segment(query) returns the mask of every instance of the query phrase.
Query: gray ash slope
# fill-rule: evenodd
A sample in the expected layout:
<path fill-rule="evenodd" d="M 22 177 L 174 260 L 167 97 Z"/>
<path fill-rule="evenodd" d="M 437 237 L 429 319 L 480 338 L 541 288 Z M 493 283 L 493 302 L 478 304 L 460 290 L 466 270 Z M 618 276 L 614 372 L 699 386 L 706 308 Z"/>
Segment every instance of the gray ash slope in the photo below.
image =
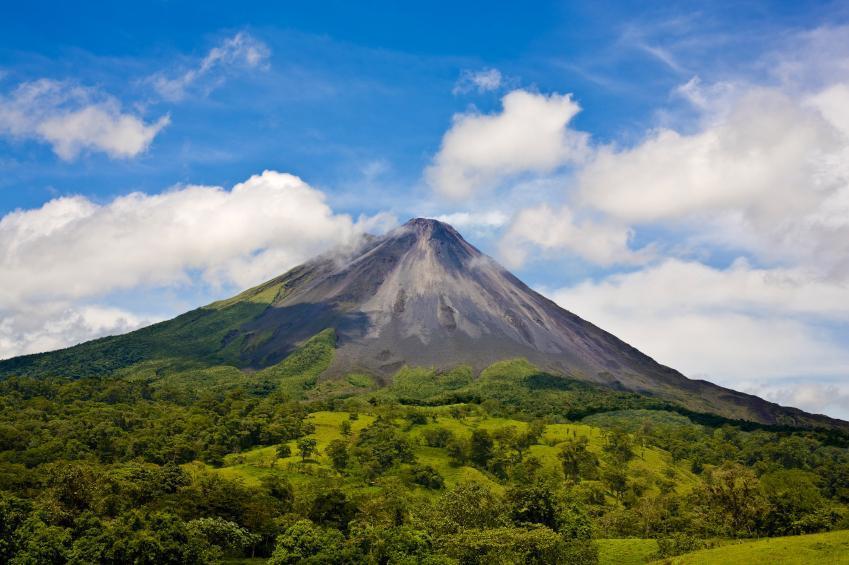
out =
<path fill-rule="evenodd" d="M 355 246 L 320 256 L 272 280 L 233 297 L 130 333 L 91 341 L 70 348 L 0 361 L 0 378 L 12 376 L 79 378 L 120 374 L 123 369 L 154 360 L 162 368 L 184 364 L 195 366 L 234 365 L 248 370 L 265 367 L 281 361 L 310 338 L 332 327 L 337 337 L 337 347 L 332 364 L 321 379 L 339 378 L 350 372 L 367 372 L 386 384 L 402 365 L 447 369 L 468 364 L 477 372 L 496 362 L 521 356 L 547 372 L 671 401 L 689 410 L 768 424 L 849 429 L 849 423 L 780 406 L 703 381 L 688 379 L 676 371 L 661 365 L 624 342 L 541 296 L 463 239 L 454 228 L 434 220 L 414 219 L 383 237 L 368 237 Z"/>
<path fill-rule="evenodd" d="M 677 402 L 692 410 L 772 424 L 798 424 L 809 421 L 812 416 L 795 409 L 782 407 L 752 396 L 686 377 L 660 364 L 623 341 L 562 308 L 530 288 L 468 242 L 451 226 L 431 219 L 414 219 L 383 237 L 370 239 L 352 252 L 320 257 L 256 289 L 282 283 L 283 290 L 270 307 L 241 330 L 272 336 L 252 353 L 249 362 L 258 367 L 283 357 L 302 340 L 328 327 L 337 330 L 338 350 L 327 377 L 354 371 L 370 373 L 386 379 L 404 365 L 448 368 L 465 363 L 478 371 L 499 360 L 522 356 L 546 371 Z M 823 425 L 834 422 L 822 416 Z"/>

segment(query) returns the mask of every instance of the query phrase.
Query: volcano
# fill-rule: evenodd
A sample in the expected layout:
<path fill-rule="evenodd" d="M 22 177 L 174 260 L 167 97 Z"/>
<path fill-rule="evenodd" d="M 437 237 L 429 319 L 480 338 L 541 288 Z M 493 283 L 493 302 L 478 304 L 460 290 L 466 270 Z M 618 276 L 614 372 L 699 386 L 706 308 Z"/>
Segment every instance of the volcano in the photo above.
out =
<path fill-rule="evenodd" d="M 366 373 L 387 384 L 403 366 L 420 366 L 443 370 L 466 364 L 477 372 L 498 361 L 523 357 L 547 373 L 659 398 L 693 411 L 773 425 L 844 427 L 846 423 L 770 403 L 757 397 L 685 377 L 537 293 L 468 242 L 451 226 L 433 219 L 416 218 L 381 237 L 368 236 L 354 246 L 329 252 L 239 295 L 125 335 L 105 338 L 56 352 L 21 357 L 0 362 L 0 375 L 49 375 L 76 377 L 107 373 L 151 359 L 185 358 L 209 365 L 227 363 L 252 371 L 279 363 L 311 337 L 330 328 L 336 333 L 336 347 L 332 362 L 321 378 L 330 380 L 351 373 Z"/>

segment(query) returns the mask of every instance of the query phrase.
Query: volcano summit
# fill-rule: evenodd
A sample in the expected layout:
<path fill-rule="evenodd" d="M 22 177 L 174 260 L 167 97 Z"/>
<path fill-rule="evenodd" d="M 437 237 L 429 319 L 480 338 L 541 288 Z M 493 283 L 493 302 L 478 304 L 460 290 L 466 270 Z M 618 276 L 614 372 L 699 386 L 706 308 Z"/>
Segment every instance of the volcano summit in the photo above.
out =
<path fill-rule="evenodd" d="M 454 228 L 437 220 L 417 218 L 381 237 L 369 236 L 354 246 L 322 255 L 242 294 L 126 335 L 105 338 L 56 352 L 21 357 L 0 362 L 0 375 L 43 374 L 76 377 L 111 371 L 153 359 L 187 359 L 207 365 L 230 364 L 249 372 L 278 364 L 310 338 L 331 328 L 336 336 L 334 358 L 320 378 L 335 379 L 350 373 L 366 373 L 385 383 L 403 366 L 420 366 L 443 370 L 465 364 L 477 372 L 500 360 L 523 357 L 547 373 L 645 395 L 676 404 L 688 410 L 763 423 L 802 426 L 844 426 L 842 422 L 773 404 L 752 396 L 686 377 L 660 364 L 618 338 L 562 308 L 531 289 L 492 259 L 467 242 Z"/>

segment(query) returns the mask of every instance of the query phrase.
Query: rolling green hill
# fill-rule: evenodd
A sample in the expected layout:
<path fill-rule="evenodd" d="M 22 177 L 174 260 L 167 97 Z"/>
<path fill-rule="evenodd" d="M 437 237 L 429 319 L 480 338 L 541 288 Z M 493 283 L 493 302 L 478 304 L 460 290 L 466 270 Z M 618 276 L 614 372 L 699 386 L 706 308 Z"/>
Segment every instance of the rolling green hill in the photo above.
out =
<path fill-rule="evenodd" d="M 694 552 L 657 562 L 672 565 L 710 565 L 718 563 L 744 563 L 752 565 L 806 565 L 819 563 L 833 565 L 849 564 L 849 530 L 819 534 L 765 539 L 743 543 L 726 545 L 722 547 Z"/>
<path fill-rule="evenodd" d="M 656 559 L 773 560 L 776 550 L 799 562 L 840 555 L 849 523 L 849 435 L 844 424 L 686 378 L 539 296 L 465 242 L 451 227 L 422 219 L 387 237 L 368 240 L 351 254 L 320 258 L 244 293 L 126 335 L 104 338 L 59 351 L 0 361 L 0 563 L 364 563 L 383 564 L 644 563 Z"/>
<path fill-rule="evenodd" d="M 495 363 L 476 378 L 467 366 L 448 371 L 403 366 L 387 385 L 363 373 L 328 379 L 321 375 L 333 361 L 335 334 L 326 330 L 306 340 L 285 359 L 260 370 L 159 359 L 139 361 L 108 374 L 77 379 L 13 377 L 0 381 L 0 530 L 0 560 L 31 563 L 137 561 L 150 554 L 159 562 L 194 563 L 262 557 L 274 563 L 326 562 L 407 563 L 637 563 L 758 536 L 824 531 L 847 526 L 849 452 L 836 432 L 775 429 L 694 414 L 663 401 L 547 373 L 520 359 Z M 820 547 L 814 545 L 797 547 L 801 559 Z"/>

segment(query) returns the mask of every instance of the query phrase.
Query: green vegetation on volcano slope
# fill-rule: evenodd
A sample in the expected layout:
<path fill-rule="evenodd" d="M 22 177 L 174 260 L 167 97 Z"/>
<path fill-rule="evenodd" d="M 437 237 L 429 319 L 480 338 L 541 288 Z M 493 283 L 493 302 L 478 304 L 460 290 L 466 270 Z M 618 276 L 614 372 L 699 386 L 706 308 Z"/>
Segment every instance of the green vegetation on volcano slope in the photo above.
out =
<path fill-rule="evenodd" d="M 51 377 L 76 378 L 111 375 L 114 371 L 146 361 L 157 360 L 163 373 L 182 369 L 226 365 L 243 366 L 242 353 L 250 353 L 272 336 L 269 332 L 241 331 L 243 325 L 254 319 L 286 293 L 288 274 L 246 291 L 232 298 L 190 311 L 174 318 L 122 335 L 106 337 L 61 350 L 0 360 L 0 378 L 10 376 L 42 378 Z"/>
<path fill-rule="evenodd" d="M 240 365 L 239 350 L 233 347 L 227 347 L 227 336 L 232 332 L 261 313 L 268 305 L 251 302 L 241 302 L 225 308 L 199 308 L 167 321 L 158 323 L 127 334 L 102 338 L 64 349 L 47 353 L 28 355 L 0 361 L 0 376 L 23 376 L 39 378 L 54 377 L 78 378 L 108 375 L 115 371 L 144 361 L 155 360 L 170 360 L 169 370 L 223 364 Z"/>
<path fill-rule="evenodd" d="M 544 373 L 522 360 L 497 363 L 475 378 L 466 367 L 444 372 L 405 367 L 389 387 L 382 388 L 366 374 L 326 380 L 320 376 L 332 361 L 335 335 L 327 330 L 306 341 L 286 359 L 259 372 L 221 363 L 209 367 L 162 358 L 140 361 L 92 378 L 14 377 L 0 383 L 0 562 L 32 563 L 153 561 L 179 563 L 213 562 L 223 557 L 270 556 L 273 562 L 466 563 L 632 562 L 684 553 L 718 541 L 823 531 L 847 527 L 849 453 L 832 435 L 806 431 L 754 429 L 692 415 L 651 398 L 619 392 Z"/>

